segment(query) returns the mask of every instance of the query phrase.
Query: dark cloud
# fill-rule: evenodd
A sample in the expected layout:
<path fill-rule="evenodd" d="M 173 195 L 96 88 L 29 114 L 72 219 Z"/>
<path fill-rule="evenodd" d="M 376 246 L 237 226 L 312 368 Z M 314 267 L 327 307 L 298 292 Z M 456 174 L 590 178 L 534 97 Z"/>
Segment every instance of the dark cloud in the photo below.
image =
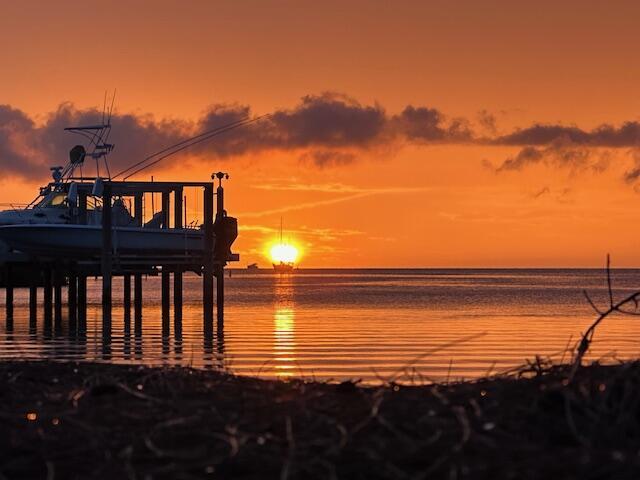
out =
<path fill-rule="evenodd" d="M 640 165 L 636 164 L 637 165 L 633 168 L 625 172 L 624 177 L 625 181 L 628 183 L 635 183 L 639 178 L 640 180 Z"/>
<path fill-rule="evenodd" d="M 409 141 L 424 143 L 459 143 L 468 142 L 473 139 L 473 135 L 467 121 L 463 119 L 454 119 L 448 122 L 440 111 L 432 108 L 408 106 L 400 114 L 391 117 L 390 122 L 392 126 L 393 132 Z"/>
<path fill-rule="evenodd" d="M 537 124 L 494 139 L 493 143 L 501 145 L 526 146 L 539 146 L 548 145 L 559 140 L 568 141 L 576 145 L 595 147 L 609 147 L 614 148 L 640 146 L 640 122 L 628 121 L 618 127 L 604 124 L 590 131 L 586 131 L 574 126 L 548 125 Z"/>
<path fill-rule="evenodd" d="M 590 149 L 579 146 L 566 139 L 560 139 L 555 141 L 549 146 L 542 148 L 528 146 L 523 148 L 515 155 L 504 160 L 500 166 L 496 168 L 497 172 L 512 170 L 520 170 L 530 165 L 542 163 L 552 166 L 562 168 L 567 168 L 576 171 L 580 169 L 590 168 L 596 170 L 601 164 L 599 157 L 595 155 Z"/>
<path fill-rule="evenodd" d="M 526 165 L 538 163 L 544 159 L 544 152 L 540 149 L 532 147 L 526 147 L 518 152 L 515 156 L 507 158 L 496 170 L 497 172 L 508 170 L 517 170 L 521 169 Z"/>
<path fill-rule="evenodd" d="M 547 195 L 551 193 L 550 187 L 546 186 L 544 187 L 538 191 L 532 194 L 532 198 L 537 199 L 545 195 Z"/>
<path fill-rule="evenodd" d="M 312 148 L 333 149 L 349 147 L 368 148 L 382 141 L 389 120 L 381 106 L 366 106 L 349 97 L 334 93 L 325 93 L 320 95 L 303 97 L 298 105 L 292 109 L 283 109 L 276 111 L 266 119 L 242 129 L 235 130 L 219 137 L 215 141 L 202 145 L 198 150 L 202 153 L 224 157 L 276 149 L 291 150 Z M 198 125 L 200 132 L 252 115 L 248 106 L 232 105 L 234 106 L 216 106 L 204 115 Z"/>
<path fill-rule="evenodd" d="M 65 103 L 47 116 L 42 124 L 37 125 L 23 113 L 0 105 L 0 166 L 8 177 L 12 175 L 33 179 L 42 179 L 48 177 L 50 166 L 67 164 L 69 150 L 74 144 L 87 144 L 84 138 L 64 131 L 64 127 L 83 125 L 94 125 L 102 122 L 102 113 L 95 109 L 79 110 L 69 103 Z M 133 159 L 140 159 L 151 152 L 178 141 L 190 130 L 178 122 L 156 122 L 151 119 L 126 114 L 113 116 L 112 122 L 114 126 L 109 142 L 117 145 L 117 155 L 110 156 L 110 164 L 113 172 L 131 163 Z M 86 159 L 85 166 L 92 168 L 93 160 Z"/>
<path fill-rule="evenodd" d="M 380 105 L 364 105 L 352 98 L 338 93 L 327 92 L 322 94 L 305 96 L 294 108 L 277 110 L 265 119 L 245 127 L 222 134 L 213 139 L 190 148 L 186 153 L 201 160 L 262 153 L 268 150 L 302 151 L 302 160 L 319 167 L 344 165 L 356 160 L 354 151 L 385 147 L 396 142 L 429 143 L 455 143 L 471 141 L 474 137 L 465 119 L 448 119 L 434 108 L 408 106 L 398 115 L 388 115 Z M 48 175 L 48 166 L 65 163 L 70 148 L 84 139 L 63 132 L 64 127 L 100 123 L 103 114 L 95 109 L 78 109 L 66 102 L 46 117 L 43 123 L 37 124 L 25 114 L 8 106 L 0 107 L 0 167 L 9 175 L 41 179 Z M 109 141 L 117 146 L 110 158 L 112 174 L 153 153 L 187 138 L 252 116 L 251 107 L 239 104 L 212 105 L 196 122 L 190 122 L 171 119 L 158 120 L 153 117 L 128 114 L 115 114 L 112 120 L 113 129 Z"/>
<path fill-rule="evenodd" d="M 640 149 L 635 149 L 631 152 L 633 157 L 633 166 L 630 170 L 626 171 L 624 175 L 624 179 L 627 183 L 634 184 L 640 179 Z"/>
<path fill-rule="evenodd" d="M 380 104 L 363 104 L 352 98 L 338 93 L 326 92 L 321 94 L 304 96 L 295 107 L 279 109 L 263 120 L 223 134 L 197 145 L 174 157 L 172 161 L 183 161 L 186 154 L 194 161 L 205 162 L 245 155 L 259 155 L 268 151 L 292 151 L 305 163 L 322 168 L 350 164 L 368 152 L 388 152 L 404 144 L 424 145 L 437 144 L 474 144 L 486 146 L 519 146 L 522 150 L 501 163 L 495 170 L 518 170 L 532 164 L 542 163 L 556 167 L 604 169 L 606 161 L 594 162 L 593 147 L 619 148 L 640 146 L 640 125 L 636 122 L 627 122 L 619 126 L 604 125 L 589 131 L 572 126 L 538 124 L 496 137 L 495 116 L 482 110 L 475 122 L 488 137 L 479 137 L 467 119 L 446 117 L 440 110 L 425 106 L 407 105 L 400 113 L 388 114 Z M 66 102 L 38 123 L 24 113 L 9 106 L 0 106 L 0 165 L 6 177 L 17 176 L 40 180 L 49 176 L 48 166 L 66 164 L 69 149 L 84 139 L 62 131 L 67 126 L 93 124 L 101 121 L 102 113 L 95 109 L 79 109 Z M 109 141 L 117 147 L 109 158 L 112 172 L 117 172 L 155 152 L 188 138 L 254 115 L 250 106 L 239 104 L 218 104 L 210 106 L 197 120 L 157 119 L 149 115 L 115 114 L 112 120 L 113 130 Z M 640 177 L 640 171 L 630 170 L 625 177 L 630 181 Z"/>
<path fill-rule="evenodd" d="M 6 105 L 0 105 L 0 164 L 5 175 L 17 175 L 22 176 L 29 175 L 30 171 L 38 165 L 37 152 L 34 145 L 30 144 L 31 137 L 29 133 L 33 128 L 33 121 L 20 111 L 12 108 Z"/>
<path fill-rule="evenodd" d="M 533 199 L 539 199 L 548 197 L 560 203 L 570 203 L 571 201 L 569 197 L 571 193 L 571 188 L 552 189 L 548 186 L 545 186 L 535 192 L 531 193 L 530 197 Z"/>
<path fill-rule="evenodd" d="M 279 147 L 295 148 L 320 145 L 328 147 L 366 146 L 378 141 L 386 125 L 387 119 L 384 110 L 379 106 L 364 106 L 349 97 L 332 93 L 326 93 L 319 96 L 309 96 L 303 97 L 301 104 L 292 110 L 277 111 L 271 118 L 273 125 L 273 130 L 278 133 Z"/>
<path fill-rule="evenodd" d="M 356 161 L 356 155 L 352 153 L 335 150 L 317 150 L 315 151 L 304 153 L 300 158 L 301 161 L 305 163 L 310 163 L 319 168 L 331 167 L 347 165 Z"/>
<path fill-rule="evenodd" d="M 497 121 L 495 115 L 486 110 L 480 110 L 477 115 L 477 120 L 480 126 L 493 137 L 497 134 Z"/>

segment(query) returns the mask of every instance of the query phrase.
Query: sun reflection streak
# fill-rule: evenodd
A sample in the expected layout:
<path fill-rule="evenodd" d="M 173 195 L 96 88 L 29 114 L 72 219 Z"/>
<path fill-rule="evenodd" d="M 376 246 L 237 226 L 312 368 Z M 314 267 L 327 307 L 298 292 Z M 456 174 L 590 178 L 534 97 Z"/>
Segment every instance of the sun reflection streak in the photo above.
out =
<path fill-rule="evenodd" d="M 274 374 L 278 377 L 293 377 L 297 361 L 295 352 L 296 348 L 295 337 L 295 312 L 293 302 L 293 287 L 292 278 L 276 278 L 275 291 L 275 305 L 273 329 L 274 338 L 273 355 Z"/>

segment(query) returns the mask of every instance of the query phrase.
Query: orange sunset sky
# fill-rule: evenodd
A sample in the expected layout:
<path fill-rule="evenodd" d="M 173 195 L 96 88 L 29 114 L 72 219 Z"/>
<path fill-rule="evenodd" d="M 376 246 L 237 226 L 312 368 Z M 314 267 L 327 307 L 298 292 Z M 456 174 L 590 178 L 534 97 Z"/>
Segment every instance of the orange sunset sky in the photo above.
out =
<path fill-rule="evenodd" d="M 600 266 L 609 251 L 616 266 L 638 266 L 640 229 L 640 62 L 640 3 L 633 1 L 427 1 L 361 2 L 169 1 L 24 1 L 3 1 L 0 22 L 0 202 L 29 202 L 48 175 L 48 166 L 65 162 L 68 149 L 79 141 L 61 128 L 95 117 L 102 106 L 104 91 L 117 89 L 111 162 L 122 167 L 176 141 L 243 116 L 271 113 L 275 115 L 162 164 L 140 178 L 204 180 L 216 169 L 230 172 L 226 203 L 230 214 L 239 217 L 241 232 L 235 248 L 242 255 L 242 266 L 255 261 L 266 267 L 265 246 L 276 234 L 283 216 L 287 237 L 302 247 L 301 267 L 409 267 Z"/>

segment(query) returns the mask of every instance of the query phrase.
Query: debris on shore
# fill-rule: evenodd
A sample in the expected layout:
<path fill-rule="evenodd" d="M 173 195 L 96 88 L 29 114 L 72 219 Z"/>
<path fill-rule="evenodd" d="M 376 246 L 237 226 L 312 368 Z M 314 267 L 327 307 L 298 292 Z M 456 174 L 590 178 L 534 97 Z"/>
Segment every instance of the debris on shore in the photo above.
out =
<path fill-rule="evenodd" d="M 545 478 L 638 478 L 640 467 L 640 362 L 582 366 L 570 380 L 571 366 L 539 366 L 508 375 L 474 382 L 409 386 L 390 383 L 381 387 L 361 386 L 354 382 L 335 384 L 298 381 L 269 381 L 217 372 L 182 368 L 155 368 L 92 363 L 8 362 L 0 364 L 0 478 L 64 479 L 111 478 L 363 478 L 505 478 L 522 479 Z"/>

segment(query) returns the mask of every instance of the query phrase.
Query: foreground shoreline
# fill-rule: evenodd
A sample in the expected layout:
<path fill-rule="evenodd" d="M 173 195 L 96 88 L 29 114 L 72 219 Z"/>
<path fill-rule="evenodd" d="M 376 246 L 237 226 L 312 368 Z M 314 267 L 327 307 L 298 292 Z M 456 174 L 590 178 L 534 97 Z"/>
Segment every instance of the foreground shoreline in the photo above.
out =
<path fill-rule="evenodd" d="M 526 374 L 445 385 L 361 387 L 351 383 L 334 384 L 272 381 L 185 368 L 153 368 L 94 363 L 4 362 L 0 366 L 0 478 L 500 478 L 637 478 L 640 471 L 640 361 L 610 366 L 592 365 L 581 369 L 570 383 L 566 366 L 532 368 Z"/>

